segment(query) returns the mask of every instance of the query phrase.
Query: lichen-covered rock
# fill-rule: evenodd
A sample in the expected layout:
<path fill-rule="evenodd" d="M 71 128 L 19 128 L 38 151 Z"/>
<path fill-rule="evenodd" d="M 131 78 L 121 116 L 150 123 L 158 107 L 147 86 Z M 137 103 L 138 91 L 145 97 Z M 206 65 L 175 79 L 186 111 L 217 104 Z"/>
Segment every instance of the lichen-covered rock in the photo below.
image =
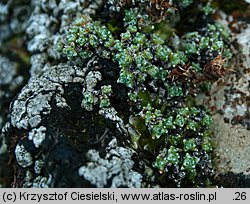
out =
<path fill-rule="evenodd" d="M 82 108 L 81 105 L 84 95 L 81 90 L 96 80 L 95 75 L 92 76 L 90 71 L 86 68 L 81 68 L 64 64 L 59 64 L 48 69 L 39 77 L 32 77 L 27 85 L 23 88 L 21 92 L 11 104 L 10 124 L 5 126 L 4 133 L 9 149 L 14 148 L 17 162 L 20 167 L 18 167 L 23 174 L 23 178 L 18 182 L 23 183 L 22 179 L 26 180 L 22 186 L 49 186 L 53 187 L 60 186 L 79 186 L 90 185 L 83 179 L 78 179 L 78 170 L 74 167 L 85 164 L 86 159 L 83 155 L 91 148 L 95 148 L 99 151 L 106 147 L 111 138 L 115 137 L 119 140 L 126 135 L 125 128 L 121 128 L 123 123 L 117 119 L 113 119 L 105 113 L 101 114 L 97 113 L 92 113 Z M 34 184 L 38 182 L 46 181 L 50 178 L 51 182 L 47 184 Z M 130 160 L 131 164 L 128 168 L 132 169 L 134 161 Z M 133 176 L 132 172 L 128 171 L 129 175 Z M 109 178 L 117 176 L 112 174 Z M 123 168 L 126 168 L 126 161 Z M 130 151 L 119 147 L 125 151 Z M 26 167 L 26 171 L 21 169 Z M 119 118 L 117 113 L 114 114 Z M 27 178 L 28 171 L 30 172 Z"/>

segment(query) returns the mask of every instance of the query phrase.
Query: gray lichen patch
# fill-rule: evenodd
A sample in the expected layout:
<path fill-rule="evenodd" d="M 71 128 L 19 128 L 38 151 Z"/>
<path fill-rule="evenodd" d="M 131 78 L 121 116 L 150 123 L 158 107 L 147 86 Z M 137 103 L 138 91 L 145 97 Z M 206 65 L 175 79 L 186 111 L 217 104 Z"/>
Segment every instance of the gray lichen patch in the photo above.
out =
<path fill-rule="evenodd" d="M 116 139 L 114 139 L 109 143 L 109 147 L 106 150 L 106 155 L 103 159 L 100 156 L 98 151 L 92 149 L 87 152 L 87 157 L 89 161 L 87 164 L 79 168 L 79 175 L 82 176 L 92 184 L 98 187 L 141 187 L 142 175 L 135 171 L 133 169 L 134 162 L 131 159 L 133 152 L 132 150 L 122 147 L 118 147 Z M 111 181 L 111 184 L 108 182 Z"/>
<path fill-rule="evenodd" d="M 23 185 L 24 188 L 49 188 L 49 185 L 50 187 L 52 177 L 50 176 L 46 177 L 38 176 L 34 178 L 34 176 L 30 171 L 26 171 L 25 183 Z"/>
<path fill-rule="evenodd" d="M 16 91 L 20 86 L 23 82 L 24 79 L 22 75 L 19 75 L 17 67 L 18 67 L 16 62 L 10 61 L 7 57 L 0 55 L 0 106 L 2 109 L 0 112 L 0 130 L 6 120 L 7 114 L 8 114 L 6 109 L 9 107 L 9 104 L 15 94 Z"/>
<path fill-rule="evenodd" d="M 93 91 L 95 86 L 97 85 L 98 81 L 101 81 L 102 80 L 102 76 L 100 72 L 98 71 L 91 71 L 87 74 L 86 79 L 86 91 Z"/>
<path fill-rule="evenodd" d="M 63 64 L 52 67 L 39 78 L 34 77 L 30 79 L 29 83 L 24 87 L 22 91 L 18 96 L 16 100 L 12 103 L 11 122 L 12 125 L 20 129 L 27 129 L 30 127 L 34 128 L 38 126 L 42 121 L 42 115 L 48 115 L 51 111 L 51 105 L 50 105 L 52 98 L 56 96 L 57 106 L 60 107 L 64 107 L 69 108 L 65 100 L 62 96 L 64 92 L 63 85 L 74 82 L 81 83 L 85 80 L 81 77 L 86 72 L 76 67 L 71 67 L 67 65 L 61 65 Z M 81 76 L 77 76 L 80 73 Z M 74 79 L 77 78 L 77 80 Z"/>
<path fill-rule="evenodd" d="M 16 65 L 8 59 L 0 55 L 0 85 L 5 85 L 10 83 L 13 79 L 16 74 Z"/>
<path fill-rule="evenodd" d="M 108 107 L 110 108 L 104 108 L 99 110 L 99 114 L 104 116 L 105 118 L 116 122 L 116 125 L 119 130 L 124 133 L 127 134 L 127 130 L 122 119 L 118 116 L 118 112 L 112 107 Z"/>
<path fill-rule="evenodd" d="M 36 148 L 38 148 L 44 140 L 45 138 L 46 132 L 45 134 L 46 128 L 46 127 L 41 126 L 38 128 L 36 128 L 32 129 L 29 133 L 29 137 L 28 135 L 29 140 L 33 140 L 33 142 Z"/>
<path fill-rule="evenodd" d="M 5 40 L 9 37 L 14 34 L 17 34 L 23 32 L 27 26 L 27 21 L 29 17 L 30 13 L 30 9 L 29 7 L 30 1 L 22 0 L 15 0 L 13 1 L 4 1 L 6 2 L 1 1 L 0 4 L 0 23 L 1 21 L 0 30 L 1 30 L 0 35 L 0 46 L 2 46 Z"/>
<path fill-rule="evenodd" d="M 102 80 L 102 76 L 100 72 L 98 71 L 90 71 L 87 75 L 85 79 L 85 86 L 83 89 L 83 99 L 81 104 L 82 108 L 83 108 L 88 111 L 92 111 L 93 110 L 93 106 L 97 104 L 98 100 L 97 95 L 98 97 L 99 92 L 97 89 L 95 92 L 94 88 L 96 87 L 97 83 L 101 81 Z"/>
<path fill-rule="evenodd" d="M 33 160 L 31 154 L 27 151 L 23 145 L 20 145 L 18 144 L 15 149 L 15 153 L 16 159 L 19 165 L 23 167 L 24 168 L 32 165 L 33 164 Z"/>
<path fill-rule="evenodd" d="M 44 166 L 44 162 L 41 160 L 37 160 L 35 161 L 34 170 L 36 174 L 40 174 L 43 166 Z"/>

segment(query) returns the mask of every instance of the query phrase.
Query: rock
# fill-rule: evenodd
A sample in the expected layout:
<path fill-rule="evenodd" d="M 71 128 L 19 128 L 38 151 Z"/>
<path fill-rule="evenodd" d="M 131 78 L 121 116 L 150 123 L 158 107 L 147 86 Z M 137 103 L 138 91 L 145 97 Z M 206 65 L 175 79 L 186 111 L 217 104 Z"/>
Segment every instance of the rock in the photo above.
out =
<path fill-rule="evenodd" d="M 249 57 L 250 53 L 249 34 L 250 28 L 249 26 L 239 34 L 235 34 L 234 38 L 237 40 L 240 50 L 237 51 L 230 66 L 233 71 L 228 74 L 222 79 L 213 84 L 210 92 L 210 96 L 203 98 L 203 103 L 207 104 L 214 113 L 213 118 L 212 116 L 213 122 L 211 129 L 213 133 L 214 149 L 217 159 L 215 163 L 215 173 L 218 180 L 221 185 L 225 184 L 225 187 L 249 187 L 250 185 L 249 179 L 250 171 L 250 151 L 249 147 L 250 143 L 250 108 L 249 104 L 250 94 L 249 86 L 250 76 L 250 64 Z M 235 181 L 231 183 L 226 182 L 228 176 Z"/>

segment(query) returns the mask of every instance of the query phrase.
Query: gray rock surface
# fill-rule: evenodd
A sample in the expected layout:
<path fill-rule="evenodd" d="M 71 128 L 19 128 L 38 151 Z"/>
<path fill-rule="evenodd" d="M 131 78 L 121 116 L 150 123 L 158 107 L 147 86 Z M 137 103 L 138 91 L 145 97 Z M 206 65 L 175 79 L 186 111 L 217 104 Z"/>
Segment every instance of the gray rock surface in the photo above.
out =
<path fill-rule="evenodd" d="M 250 91 L 249 87 L 250 81 L 250 62 L 249 58 L 250 52 L 250 25 L 239 34 L 235 34 L 234 37 L 237 42 L 240 49 L 235 52 L 235 56 L 230 65 L 231 72 L 230 72 L 223 78 L 214 83 L 210 91 L 211 96 L 203 98 L 203 103 L 207 104 L 214 113 L 213 118 L 213 123 L 211 129 L 214 135 L 213 139 L 215 148 L 214 151 L 217 158 L 218 158 L 215 163 L 215 174 L 217 175 L 230 173 L 239 174 L 243 174 L 245 177 L 250 175 L 250 113 L 249 99 L 250 101 Z"/>

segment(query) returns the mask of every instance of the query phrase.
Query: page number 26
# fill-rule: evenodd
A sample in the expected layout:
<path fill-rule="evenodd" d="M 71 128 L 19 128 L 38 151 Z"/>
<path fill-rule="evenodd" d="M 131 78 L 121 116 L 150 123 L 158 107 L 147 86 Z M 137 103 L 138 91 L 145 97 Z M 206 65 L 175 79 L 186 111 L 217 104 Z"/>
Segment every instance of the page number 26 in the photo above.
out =
<path fill-rule="evenodd" d="M 235 198 L 232 200 L 246 200 L 246 192 L 235 192 Z"/>

